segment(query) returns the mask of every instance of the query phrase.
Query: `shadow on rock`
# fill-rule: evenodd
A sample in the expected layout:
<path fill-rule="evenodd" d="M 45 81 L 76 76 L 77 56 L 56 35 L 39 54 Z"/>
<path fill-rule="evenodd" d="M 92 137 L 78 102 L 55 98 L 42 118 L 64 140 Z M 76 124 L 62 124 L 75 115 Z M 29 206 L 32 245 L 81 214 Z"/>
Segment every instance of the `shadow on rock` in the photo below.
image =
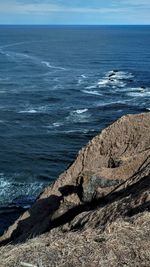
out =
<path fill-rule="evenodd" d="M 146 176 L 138 181 L 126 187 L 120 189 L 107 196 L 100 198 L 94 199 L 90 202 L 83 203 L 79 205 L 73 206 L 69 203 L 65 203 L 64 198 L 69 195 L 76 194 L 82 197 L 83 192 L 82 189 L 82 184 L 78 185 L 79 186 L 68 185 L 59 188 L 60 193 L 61 191 L 61 196 L 52 195 L 45 199 L 39 199 L 28 212 L 28 218 L 22 218 L 18 223 L 16 229 L 12 231 L 11 237 L 3 242 L 2 243 L 3 245 L 9 242 L 16 243 L 24 241 L 28 238 L 34 237 L 41 234 L 49 231 L 54 228 L 61 226 L 67 223 L 71 223 L 74 218 L 80 214 L 82 218 L 82 212 L 87 212 L 88 217 L 90 212 L 97 212 L 99 218 L 100 218 L 99 213 L 102 218 L 101 222 L 97 223 L 99 226 L 104 223 L 104 216 L 106 216 L 109 220 L 109 216 L 115 219 L 120 216 L 131 216 L 146 210 L 150 210 L 150 201 L 148 201 L 149 196 L 150 184 L 150 176 Z M 77 223 L 69 229 L 80 229 L 84 225 L 77 220 Z M 109 206 L 116 201 L 118 206 L 109 214 Z M 87 217 L 86 224 L 90 223 L 90 219 L 91 218 Z M 104 208 L 106 209 L 104 212 Z"/>

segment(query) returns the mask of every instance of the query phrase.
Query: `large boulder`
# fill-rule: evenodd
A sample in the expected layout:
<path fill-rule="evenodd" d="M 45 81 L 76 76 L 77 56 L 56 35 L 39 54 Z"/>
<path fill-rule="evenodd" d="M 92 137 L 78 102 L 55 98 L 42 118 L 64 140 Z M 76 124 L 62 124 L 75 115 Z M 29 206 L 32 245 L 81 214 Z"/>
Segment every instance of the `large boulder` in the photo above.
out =
<path fill-rule="evenodd" d="M 128 115 L 123 117 L 104 130 L 90 141 L 79 153 L 74 163 L 58 178 L 54 184 L 46 188 L 32 207 L 19 218 L 6 232 L 0 239 L 3 243 L 15 240 L 16 242 L 25 240 L 29 237 L 35 236 L 48 231 L 53 228 L 60 226 L 63 231 L 68 231 L 72 229 L 100 226 L 104 228 L 108 221 L 112 221 L 121 216 L 129 216 L 149 209 L 150 197 L 150 113 L 145 113 L 138 115 Z"/>

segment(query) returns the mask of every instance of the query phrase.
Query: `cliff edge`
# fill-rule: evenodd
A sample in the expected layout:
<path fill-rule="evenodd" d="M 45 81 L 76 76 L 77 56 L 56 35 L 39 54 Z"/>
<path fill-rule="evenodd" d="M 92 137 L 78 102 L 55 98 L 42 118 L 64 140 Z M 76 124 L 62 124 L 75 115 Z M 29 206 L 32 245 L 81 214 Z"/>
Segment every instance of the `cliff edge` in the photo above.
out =
<path fill-rule="evenodd" d="M 18 219 L 4 234 L 0 239 L 4 255 L 0 252 L 1 261 L 4 267 L 7 259 L 9 259 L 12 265 L 7 260 L 7 266 L 20 266 L 21 260 L 29 262 L 39 266 L 36 257 L 32 258 L 29 252 L 31 250 L 33 254 L 40 253 L 43 266 L 135 266 L 150 266 L 150 217 L 149 213 L 150 207 L 150 112 L 137 115 L 130 115 L 124 116 L 105 129 L 98 135 L 91 140 L 79 153 L 74 163 L 57 179 L 55 183 L 44 190 L 33 206 Z M 24 252 L 22 257 L 20 252 L 15 258 L 9 254 L 12 248 Z M 6 246 L 10 241 L 12 245 Z M 35 251 L 35 243 L 37 248 Z"/>

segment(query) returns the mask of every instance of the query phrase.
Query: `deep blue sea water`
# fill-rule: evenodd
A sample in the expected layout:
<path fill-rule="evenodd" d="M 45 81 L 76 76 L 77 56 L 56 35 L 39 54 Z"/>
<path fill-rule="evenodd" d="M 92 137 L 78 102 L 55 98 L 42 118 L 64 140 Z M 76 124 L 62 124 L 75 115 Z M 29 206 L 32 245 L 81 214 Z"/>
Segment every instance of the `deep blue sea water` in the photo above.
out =
<path fill-rule="evenodd" d="M 102 129 L 124 114 L 144 112 L 150 110 L 150 26 L 63 26 L 59 27 L 41 26 L 0 26 L 0 205 L 7 204 L 20 195 L 37 195 L 43 187 L 55 180 L 62 171 L 74 160 L 78 150 Z"/>

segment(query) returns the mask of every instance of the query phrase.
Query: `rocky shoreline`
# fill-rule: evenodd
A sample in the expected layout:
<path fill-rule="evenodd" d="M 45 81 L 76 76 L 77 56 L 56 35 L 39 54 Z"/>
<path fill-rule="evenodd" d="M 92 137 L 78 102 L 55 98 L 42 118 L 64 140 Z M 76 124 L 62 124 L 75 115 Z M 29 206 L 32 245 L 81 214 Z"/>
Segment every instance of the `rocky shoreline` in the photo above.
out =
<path fill-rule="evenodd" d="M 19 262 L 23 261 L 40 266 L 36 258 L 31 257 L 29 250 L 34 254 L 40 253 L 40 258 L 44 267 L 53 266 L 139 266 L 147 267 L 150 266 L 150 212 L 150 112 L 137 115 L 130 115 L 124 116 L 103 131 L 89 142 L 79 153 L 74 163 L 63 173 L 59 177 L 54 184 L 46 188 L 29 210 L 19 217 L 0 238 L 2 249 L 5 253 L 0 253 L 0 258 L 3 266 L 21 266 Z M 23 255 L 16 253 L 16 257 L 10 256 L 10 251 L 19 247 Z M 69 247 L 67 251 L 72 249 L 69 255 L 63 246 Z M 11 265 L 7 260 L 9 254 Z M 65 252 L 61 257 L 57 254 Z M 3 246 L 11 242 L 10 246 Z M 76 249 L 78 254 L 72 252 Z M 117 236 L 115 244 L 115 232 Z M 43 252 L 45 247 L 47 252 Z M 108 247 L 111 243 L 111 249 Z"/>
<path fill-rule="evenodd" d="M 15 198 L 13 201 L 6 205 L 0 206 L 0 236 L 1 236 L 7 228 L 11 225 L 27 210 L 31 207 L 36 200 L 37 199 L 33 196 L 22 196 Z"/>

